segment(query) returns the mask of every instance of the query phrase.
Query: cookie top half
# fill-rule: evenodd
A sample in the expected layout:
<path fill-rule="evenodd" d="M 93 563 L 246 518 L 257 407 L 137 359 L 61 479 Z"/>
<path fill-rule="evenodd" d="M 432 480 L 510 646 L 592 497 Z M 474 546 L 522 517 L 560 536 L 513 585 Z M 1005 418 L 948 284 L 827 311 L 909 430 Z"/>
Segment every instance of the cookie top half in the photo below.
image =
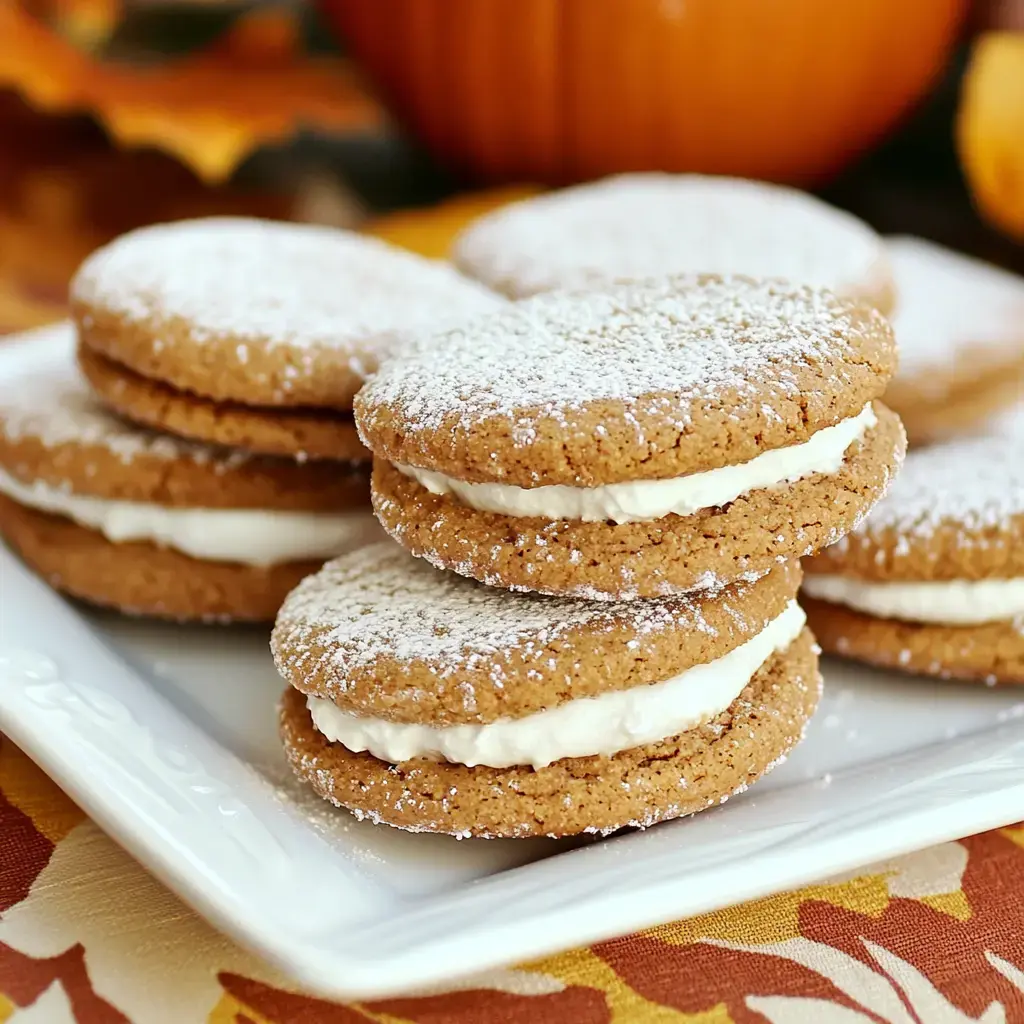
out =
<path fill-rule="evenodd" d="M 859 528 L 806 563 L 808 572 L 846 575 L 870 581 L 926 581 L 1006 579 L 1024 577 L 1024 468 L 1017 439 L 989 437 L 963 440 L 911 451 L 889 492 Z"/>
<path fill-rule="evenodd" d="M 252 456 L 236 450 L 186 441 L 131 424 L 110 412 L 95 399 L 76 366 L 74 328 L 66 322 L 6 340 L 0 358 L 0 470 L 25 485 L 45 486 L 84 496 L 182 507 L 330 511 L 365 505 L 366 476 L 335 464 L 299 463 L 294 460 Z"/>
<path fill-rule="evenodd" d="M 122 236 L 87 258 L 72 282 L 72 307 L 83 344 L 137 373 L 208 398 L 254 405 L 347 408 L 365 376 L 405 329 L 447 325 L 497 306 L 503 300 L 444 263 L 428 260 L 375 239 L 331 228 L 237 218 L 210 218 L 146 227 Z"/>
<path fill-rule="evenodd" d="M 517 202 L 479 218 L 457 238 L 452 254 L 457 265 L 486 284 L 515 298 L 557 288 L 586 287 L 614 280 L 684 272 L 731 274 L 784 278 L 797 283 L 826 286 L 840 294 L 864 299 L 887 312 L 892 305 L 892 284 L 883 240 L 862 221 L 805 193 L 781 186 L 734 178 L 649 173 L 618 176 Z"/>
<path fill-rule="evenodd" d="M 439 471 L 469 482 L 499 482 L 526 487 L 561 484 L 584 487 L 630 480 L 668 478 L 745 462 L 768 450 L 804 442 L 817 431 L 855 415 L 883 391 L 896 366 L 894 338 L 886 320 L 873 308 L 818 288 L 750 278 L 682 275 L 589 291 L 544 293 L 444 333 L 423 339 L 380 369 L 357 398 L 355 409 L 359 433 L 375 455 L 395 463 Z"/>
<path fill-rule="evenodd" d="M 712 594 L 659 598 L 641 602 L 593 602 L 500 591 L 431 567 L 393 544 L 383 542 L 337 558 L 294 590 L 280 610 L 271 643 L 278 669 L 289 683 L 305 693 L 326 698 L 345 710 L 392 721 L 446 725 L 489 722 L 502 717 L 517 718 L 579 698 L 666 680 L 694 666 L 713 661 L 762 631 L 793 600 L 801 578 L 798 562 L 785 563 L 761 579 Z"/>
<path fill-rule="evenodd" d="M 892 319 L 900 350 L 899 382 L 914 382 L 921 396 L 939 399 L 947 388 L 946 376 L 960 369 L 975 375 L 983 365 L 1009 365 L 1020 360 L 1024 334 L 1024 277 L 917 237 L 899 236 L 888 239 L 888 248 L 899 292 L 899 305 Z M 929 377 L 937 386 L 929 395 Z"/>

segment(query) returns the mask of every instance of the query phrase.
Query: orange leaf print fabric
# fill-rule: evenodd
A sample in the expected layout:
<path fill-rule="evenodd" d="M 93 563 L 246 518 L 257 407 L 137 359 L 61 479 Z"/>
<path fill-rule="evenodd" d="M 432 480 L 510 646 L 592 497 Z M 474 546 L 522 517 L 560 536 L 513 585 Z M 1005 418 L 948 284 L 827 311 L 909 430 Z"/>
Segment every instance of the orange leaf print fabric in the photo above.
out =
<path fill-rule="evenodd" d="M 46 1021 L 71 1018 L 84 1024 L 179 1022 L 183 1024 L 617 1024 L 1011 1024 L 1024 1021 L 1024 828 L 1004 829 L 928 850 L 815 886 L 516 967 L 492 971 L 437 992 L 342 1005 L 301 994 L 272 969 L 216 934 L 113 845 L 8 741 L 0 741 L 0 1020 L 16 1022 L 20 1011 Z"/>

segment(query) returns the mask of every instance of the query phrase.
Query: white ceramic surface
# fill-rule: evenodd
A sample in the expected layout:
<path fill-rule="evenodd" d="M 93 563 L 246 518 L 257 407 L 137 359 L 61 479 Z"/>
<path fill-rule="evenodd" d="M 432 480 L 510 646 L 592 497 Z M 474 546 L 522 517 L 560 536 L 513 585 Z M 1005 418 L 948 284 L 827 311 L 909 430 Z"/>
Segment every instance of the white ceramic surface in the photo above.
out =
<path fill-rule="evenodd" d="M 375 827 L 328 808 L 289 779 L 275 739 L 275 705 L 281 689 L 261 630 L 171 626 L 82 611 L 62 600 L 0 548 L 0 727 L 28 752 L 113 836 L 192 905 L 239 941 L 259 951 L 313 991 L 337 997 L 369 997 L 443 981 L 457 974 L 534 956 L 798 885 L 923 846 L 1024 818 L 1024 693 L 911 680 L 832 663 L 826 666 L 827 694 L 806 742 L 787 764 L 742 798 L 693 818 L 598 842 L 454 840 Z"/>

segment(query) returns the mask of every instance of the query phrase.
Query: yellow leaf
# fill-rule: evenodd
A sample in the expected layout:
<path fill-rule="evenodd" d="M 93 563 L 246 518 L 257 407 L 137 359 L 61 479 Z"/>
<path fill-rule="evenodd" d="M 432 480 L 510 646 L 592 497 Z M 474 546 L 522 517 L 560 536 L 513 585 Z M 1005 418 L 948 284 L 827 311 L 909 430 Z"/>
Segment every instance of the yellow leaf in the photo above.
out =
<path fill-rule="evenodd" d="M 968 921 L 972 914 L 972 910 L 965 894 L 961 891 L 921 896 L 920 901 L 933 909 L 962 921 Z"/>
<path fill-rule="evenodd" d="M 55 844 L 65 837 L 75 825 L 84 819 L 84 813 L 13 743 L 5 739 L 0 745 L 0 786 L 7 800 L 29 817 L 38 831 Z"/>
<path fill-rule="evenodd" d="M 448 256 L 454 238 L 469 222 L 493 209 L 536 194 L 541 190 L 538 186 L 518 185 L 463 194 L 431 207 L 399 211 L 376 218 L 364 226 L 364 231 L 391 243 L 411 250 L 426 257 L 442 259 Z"/>
<path fill-rule="evenodd" d="M 635 990 L 615 972 L 611 966 L 587 948 L 579 949 L 531 963 L 525 969 L 548 974 L 570 985 L 579 985 L 597 989 L 604 993 L 612 1024 L 626 1024 L 631 1021 L 642 1021 L 646 1024 L 733 1024 L 724 1004 L 720 1004 L 700 1013 L 690 1014 L 652 1002 Z"/>
<path fill-rule="evenodd" d="M 961 162 L 976 204 L 983 216 L 998 228 L 1019 239 L 1024 239 L 1024 33 L 994 32 L 981 36 L 975 44 L 964 79 L 957 121 L 957 136 Z"/>
<path fill-rule="evenodd" d="M 108 40 L 122 19 L 123 11 L 121 0 L 21 0 L 20 6 L 54 27 L 81 48 L 95 50 Z"/>

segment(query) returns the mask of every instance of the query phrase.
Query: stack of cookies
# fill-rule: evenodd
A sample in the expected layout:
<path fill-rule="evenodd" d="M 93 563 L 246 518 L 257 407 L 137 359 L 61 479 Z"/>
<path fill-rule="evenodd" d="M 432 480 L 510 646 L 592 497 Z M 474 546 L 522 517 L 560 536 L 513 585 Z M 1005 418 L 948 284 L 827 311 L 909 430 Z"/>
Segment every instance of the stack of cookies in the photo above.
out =
<path fill-rule="evenodd" d="M 362 817 L 415 831 L 494 837 L 607 833 L 627 825 L 642 826 L 704 809 L 743 789 L 783 758 L 799 738 L 819 699 L 817 653 L 795 598 L 800 573 L 796 562 L 720 593 L 701 592 L 651 600 L 591 602 L 502 592 L 435 569 L 386 542 L 330 562 L 286 599 L 272 642 L 279 669 L 289 683 L 280 712 L 284 743 L 294 770 L 322 796 Z"/>
<path fill-rule="evenodd" d="M 381 366 L 355 399 L 356 424 L 374 459 L 372 494 L 377 517 L 406 553 L 385 544 L 336 559 L 290 594 L 279 615 L 271 646 L 289 685 L 281 710 L 282 737 L 294 770 L 326 798 L 374 820 L 409 829 L 477 836 L 565 835 L 647 825 L 722 802 L 762 776 L 798 742 L 819 698 L 817 652 L 795 599 L 801 559 L 853 530 L 885 492 L 906 443 L 899 420 L 877 400 L 895 369 L 893 332 L 876 309 L 823 288 L 741 277 L 679 275 L 534 296 L 445 332 L 420 336 Z"/>
<path fill-rule="evenodd" d="M 17 342 L 17 367 L 0 392 L 0 529 L 26 560 L 60 588 L 76 596 L 133 613 L 185 620 L 272 620 L 286 593 L 327 558 L 367 542 L 377 530 L 369 513 L 368 453 L 359 441 L 351 415 L 352 398 L 367 375 L 409 328 L 443 325 L 505 303 L 446 265 L 422 259 L 377 241 L 337 230 L 240 219 L 210 219 L 157 226 L 128 234 L 88 258 L 71 286 L 74 328 L 67 324 Z"/>
<path fill-rule="evenodd" d="M 902 360 L 885 400 L 900 415 L 915 446 L 931 444 L 978 432 L 1020 438 L 1024 360 L 1024 279 L 919 238 L 897 237 L 884 240 L 854 218 L 792 189 L 722 178 L 634 173 L 511 204 L 477 220 L 455 241 L 454 260 L 466 273 L 513 297 L 679 269 L 743 272 L 825 285 L 837 294 L 863 299 L 891 317 Z M 1021 516 L 1018 474 L 1008 444 L 994 440 L 912 452 L 905 476 L 876 513 L 845 539 L 808 562 L 804 591 L 809 619 L 826 651 L 916 673 L 1002 684 L 1024 681 L 1020 624 L 1024 608 L 1015 595 L 1020 571 L 1012 554 Z M 524 572 L 548 582 L 560 560 L 559 552 L 526 550 L 508 565 L 494 566 L 502 548 L 479 549 L 468 531 L 469 513 L 452 506 L 461 502 L 495 514 L 503 510 L 473 478 L 447 472 L 425 473 L 415 459 L 405 468 L 395 452 L 396 469 L 377 469 L 381 521 L 411 547 L 440 564 L 469 566 L 478 577 L 507 583 Z M 727 552 L 735 542 L 736 523 L 724 532 L 702 530 L 681 546 L 688 552 L 701 543 Z M 597 565 L 585 561 L 603 527 L 591 526 L 584 541 L 583 517 L 569 532 L 592 579 Z M 619 549 L 627 568 L 635 563 L 647 583 L 658 570 L 638 557 L 644 544 L 635 525 L 629 547 Z M 683 584 L 673 532 L 651 537 Z M 754 520 L 770 532 L 775 521 L 759 507 Z M 537 507 L 515 497 L 516 508 Z"/>

